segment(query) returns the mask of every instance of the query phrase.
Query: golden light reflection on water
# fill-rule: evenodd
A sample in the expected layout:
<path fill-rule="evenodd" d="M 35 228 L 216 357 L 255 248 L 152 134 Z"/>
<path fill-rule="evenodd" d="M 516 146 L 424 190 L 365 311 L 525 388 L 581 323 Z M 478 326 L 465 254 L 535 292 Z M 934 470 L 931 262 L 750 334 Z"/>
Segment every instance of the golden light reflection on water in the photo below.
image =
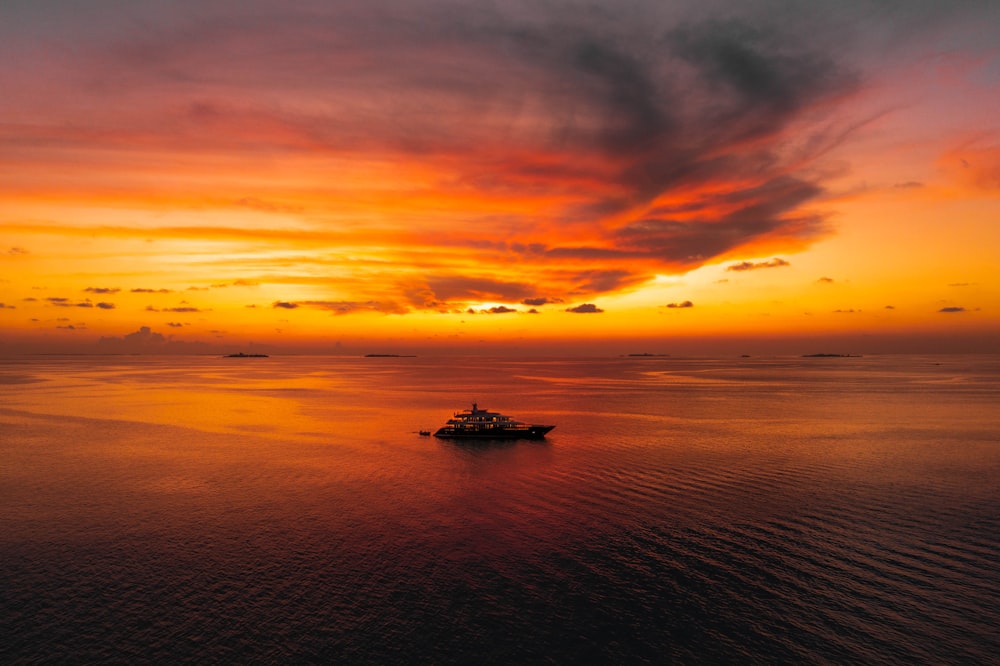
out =
<path fill-rule="evenodd" d="M 249 363 L 194 357 L 184 359 L 0 361 L 0 495 L 4 508 L 0 568 L 22 613 L 16 634 L 49 646 L 55 631 L 74 628 L 59 646 L 71 645 L 74 636 L 99 636 L 108 649 L 228 634 L 234 617 L 256 617 L 244 639 L 249 655 L 271 638 L 284 647 L 320 644 L 343 662 L 386 641 L 430 654 L 456 630 L 545 641 L 556 632 L 576 647 L 582 627 L 603 627 L 664 654 L 680 644 L 691 662 L 706 649 L 701 634 L 759 646 L 759 654 L 839 656 L 993 654 L 991 639 L 979 627 L 996 620 L 993 588 L 983 586 L 996 541 L 995 509 L 997 497 L 1000 367 L 994 360 L 854 359 L 757 361 L 574 359 L 536 363 L 494 359 L 448 365 L 432 359 L 278 358 Z M 417 436 L 473 401 L 515 416 L 558 426 L 545 441 L 464 444 Z M 814 630 L 789 634 L 789 618 L 804 618 Z M 923 641 L 942 626 L 962 628 Z M 899 607 L 921 610 L 902 618 Z"/>

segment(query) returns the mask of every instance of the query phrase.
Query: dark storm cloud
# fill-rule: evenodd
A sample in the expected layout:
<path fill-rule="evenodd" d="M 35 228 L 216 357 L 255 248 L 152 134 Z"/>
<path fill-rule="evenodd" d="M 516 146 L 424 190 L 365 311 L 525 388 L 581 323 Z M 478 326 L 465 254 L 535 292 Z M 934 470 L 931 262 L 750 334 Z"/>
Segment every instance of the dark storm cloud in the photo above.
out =
<path fill-rule="evenodd" d="M 646 259 L 677 268 L 694 267 L 714 257 L 763 237 L 782 237 L 790 241 L 809 241 L 821 236 L 829 231 L 825 218 L 819 215 L 790 215 L 797 207 L 820 193 L 817 185 L 785 176 L 780 176 L 757 187 L 716 196 L 714 200 L 698 204 L 704 214 L 693 218 L 677 219 L 652 217 L 639 219 L 624 225 L 611 234 L 612 247 L 594 247 L 556 248 L 550 251 L 550 255 L 599 260 Z M 736 209 L 724 214 L 711 215 L 710 207 L 721 205 L 731 208 L 734 203 L 739 204 Z M 748 268 L 765 268 L 788 264 L 776 258 L 777 263 L 747 264 Z M 630 280 L 647 279 L 643 272 L 632 276 Z"/>
<path fill-rule="evenodd" d="M 182 121 L 211 143 L 227 139 L 223 126 L 281 128 L 270 140 L 342 152 L 368 148 L 408 154 L 424 160 L 467 158 L 472 172 L 481 167 L 480 150 L 506 150 L 499 169 L 471 175 L 461 184 L 479 191 L 502 191 L 514 196 L 557 189 L 572 194 L 562 213 L 565 220 L 600 230 L 607 215 L 629 211 L 632 218 L 593 247 L 549 237 L 550 256 L 624 263 L 638 256 L 672 267 L 691 267 L 768 234 L 806 242 L 829 231 L 822 217 L 792 213 L 823 193 L 817 175 L 797 171 L 844 136 L 836 122 L 818 127 L 792 155 L 778 139 L 801 116 L 855 89 L 859 78 L 824 47 L 837 41 L 801 38 L 799 34 L 808 12 L 783 11 L 778 18 L 755 4 L 724 10 L 711 20 L 696 3 L 667 8 L 653 2 L 630 3 L 628 11 L 570 2 L 541 3 L 517 9 L 501 4 L 372 3 L 363 6 L 331 5 L 299 13 L 266 3 L 251 3 L 256 9 L 221 22 L 222 6 L 208 2 L 202 15 L 167 14 L 159 29 L 112 41 L 105 53 L 120 75 L 102 82 L 115 90 L 139 86 L 151 70 L 174 82 L 224 80 L 260 92 L 262 108 L 246 111 L 204 99 L 190 99 Z M 339 91 L 337 104 L 320 114 L 274 112 L 285 92 L 313 90 L 318 81 Z M 657 197 L 678 188 L 704 188 L 695 218 L 675 219 L 666 211 L 643 210 Z M 235 201 L 240 206 L 264 212 L 294 212 L 280 203 L 249 196 Z M 472 289 L 435 289 L 440 298 L 473 298 Z M 651 270 L 621 267 L 636 280 L 649 279 Z M 511 246 L 515 252 L 541 252 L 540 243 Z M 493 290 L 493 297 L 520 298 L 515 289 Z M 619 288 L 613 280 L 594 284 L 595 291 Z M 522 158 L 535 152 L 550 156 L 543 163 Z M 239 46 L 240 59 L 225 57 Z"/>
<path fill-rule="evenodd" d="M 760 24 L 751 24 L 744 21 L 729 19 L 686 24 L 669 33 L 667 41 L 680 58 L 692 66 L 703 88 L 712 93 L 712 104 L 703 106 L 702 122 L 717 128 L 727 141 L 744 141 L 748 139 L 771 136 L 783 127 L 801 109 L 833 93 L 844 91 L 855 83 L 854 77 L 846 72 L 828 55 L 792 45 L 779 33 Z"/>
<path fill-rule="evenodd" d="M 584 25 L 558 38 L 539 39 L 553 49 L 573 47 L 574 59 L 552 62 L 572 65 L 568 80 L 581 83 L 572 93 L 606 112 L 597 124 L 597 146 L 623 166 L 613 178 L 623 187 L 623 195 L 593 199 L 572 209 L 572 216 L 593 219 L 642 206 L 675 187 L 696 188 L 716 184 L 687 210 L 703 214 L 681 218 L 661 217 L 671 211 L 654 207 L 647 214 L 620 227 L 597 248 L 558 244 L 549 251 L 552 256 L 592 260 L 652 259 L 673 267 L 691 267 L 761 237 L 777 235 L 796 241 L 809 241 L 830 232 L 823 216 L 794 214 L 798 208 L 822 194 L 822 186 L 813 180 L 789 174 L 775 146 L 766 143 L 782 134 L 799 113 L 856 87 L 856 78 L 827 56 L 789 42 L 777 30 L 732 19 L 728 21 L 688 22 L 641 46 L 621 41 L 614 31 L 589 33 Z M 813 148 L 818 153 L 840 139 L 820 133 Z M 586 144 L 578 131 L 562 135 Z M 809 160 L 808 151 L 797 158 Z"/>

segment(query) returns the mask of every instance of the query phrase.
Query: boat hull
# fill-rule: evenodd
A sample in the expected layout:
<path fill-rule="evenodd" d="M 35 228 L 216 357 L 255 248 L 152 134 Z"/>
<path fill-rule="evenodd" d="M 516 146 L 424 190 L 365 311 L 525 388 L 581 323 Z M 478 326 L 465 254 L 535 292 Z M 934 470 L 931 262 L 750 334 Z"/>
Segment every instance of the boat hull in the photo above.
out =
<path fill-rule="evenodd" d="M 433 436 L 444 439 L 481 440 L 543 439 L 543 437 L 556 426 L 552 425 L 532 425 L 521 428 L 493 428 L 480 430 L 468 428 L 458 429 L 445 426 L 435 432 Z"/>

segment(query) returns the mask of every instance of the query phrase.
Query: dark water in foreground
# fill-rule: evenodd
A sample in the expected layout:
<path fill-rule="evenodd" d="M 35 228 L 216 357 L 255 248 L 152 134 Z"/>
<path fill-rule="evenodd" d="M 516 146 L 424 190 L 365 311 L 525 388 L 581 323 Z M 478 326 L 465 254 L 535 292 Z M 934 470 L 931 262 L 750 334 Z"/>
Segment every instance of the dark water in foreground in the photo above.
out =
<path fill-rule="evenodd" d="M 701 663 L 706 662 L 997 663 L 1000 642 L 1000 356 L 828 359 L 598 359 L 578 360 L 269 358 L 35 358 L 0 361 L 0 662 L 115 661 L 402 663 Z M 558 425 L 546 441 L 465 445 L 416 436 L 472 402 L 528 420 Z"/>

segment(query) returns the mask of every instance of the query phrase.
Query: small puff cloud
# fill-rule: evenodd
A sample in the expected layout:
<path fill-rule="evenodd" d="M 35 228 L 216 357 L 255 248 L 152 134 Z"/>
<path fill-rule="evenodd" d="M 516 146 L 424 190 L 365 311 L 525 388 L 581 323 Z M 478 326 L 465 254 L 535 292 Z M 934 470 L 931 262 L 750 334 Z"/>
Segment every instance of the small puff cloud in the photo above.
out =
<path fill-rule="evenodd" d="M 566 312 L 582 314 L 595 313 L 603 313 L 604 310 L 591 303 L 586 303 L 566 309 Z"/>
<path fill-rule="evenodd" d="M 113 294 L 119 292 L 120 290 L 119 288 L 107 287 L 88 287 L 83 290 L 87 292 L 99 294 Z"/>
<path fill-rule="evenodd" d="M 745 261 L 731 265 L 726 268 L 727 271 L 734 271 L 738 272 L 761 269 L 781 267 L 790 265 L 789 261 L 779 258 L 775 258 L 768 261 L 753 263 L 755 262 Z"/>
<path fill-rule="evenodd" d="M 949 307 L 944 307 L 938 310 L 939 313 L 961 313 L 967 311 L 965 307 L 957 306 L 947 306 Z"/>
<path fill-rule="evenodd" d="M 687 300 L 679 303 L 670 303 L 666 305 L 667 308 L 676 309 L 686 308 L 690 308 L 694 307 L 693 301 Z"/>

